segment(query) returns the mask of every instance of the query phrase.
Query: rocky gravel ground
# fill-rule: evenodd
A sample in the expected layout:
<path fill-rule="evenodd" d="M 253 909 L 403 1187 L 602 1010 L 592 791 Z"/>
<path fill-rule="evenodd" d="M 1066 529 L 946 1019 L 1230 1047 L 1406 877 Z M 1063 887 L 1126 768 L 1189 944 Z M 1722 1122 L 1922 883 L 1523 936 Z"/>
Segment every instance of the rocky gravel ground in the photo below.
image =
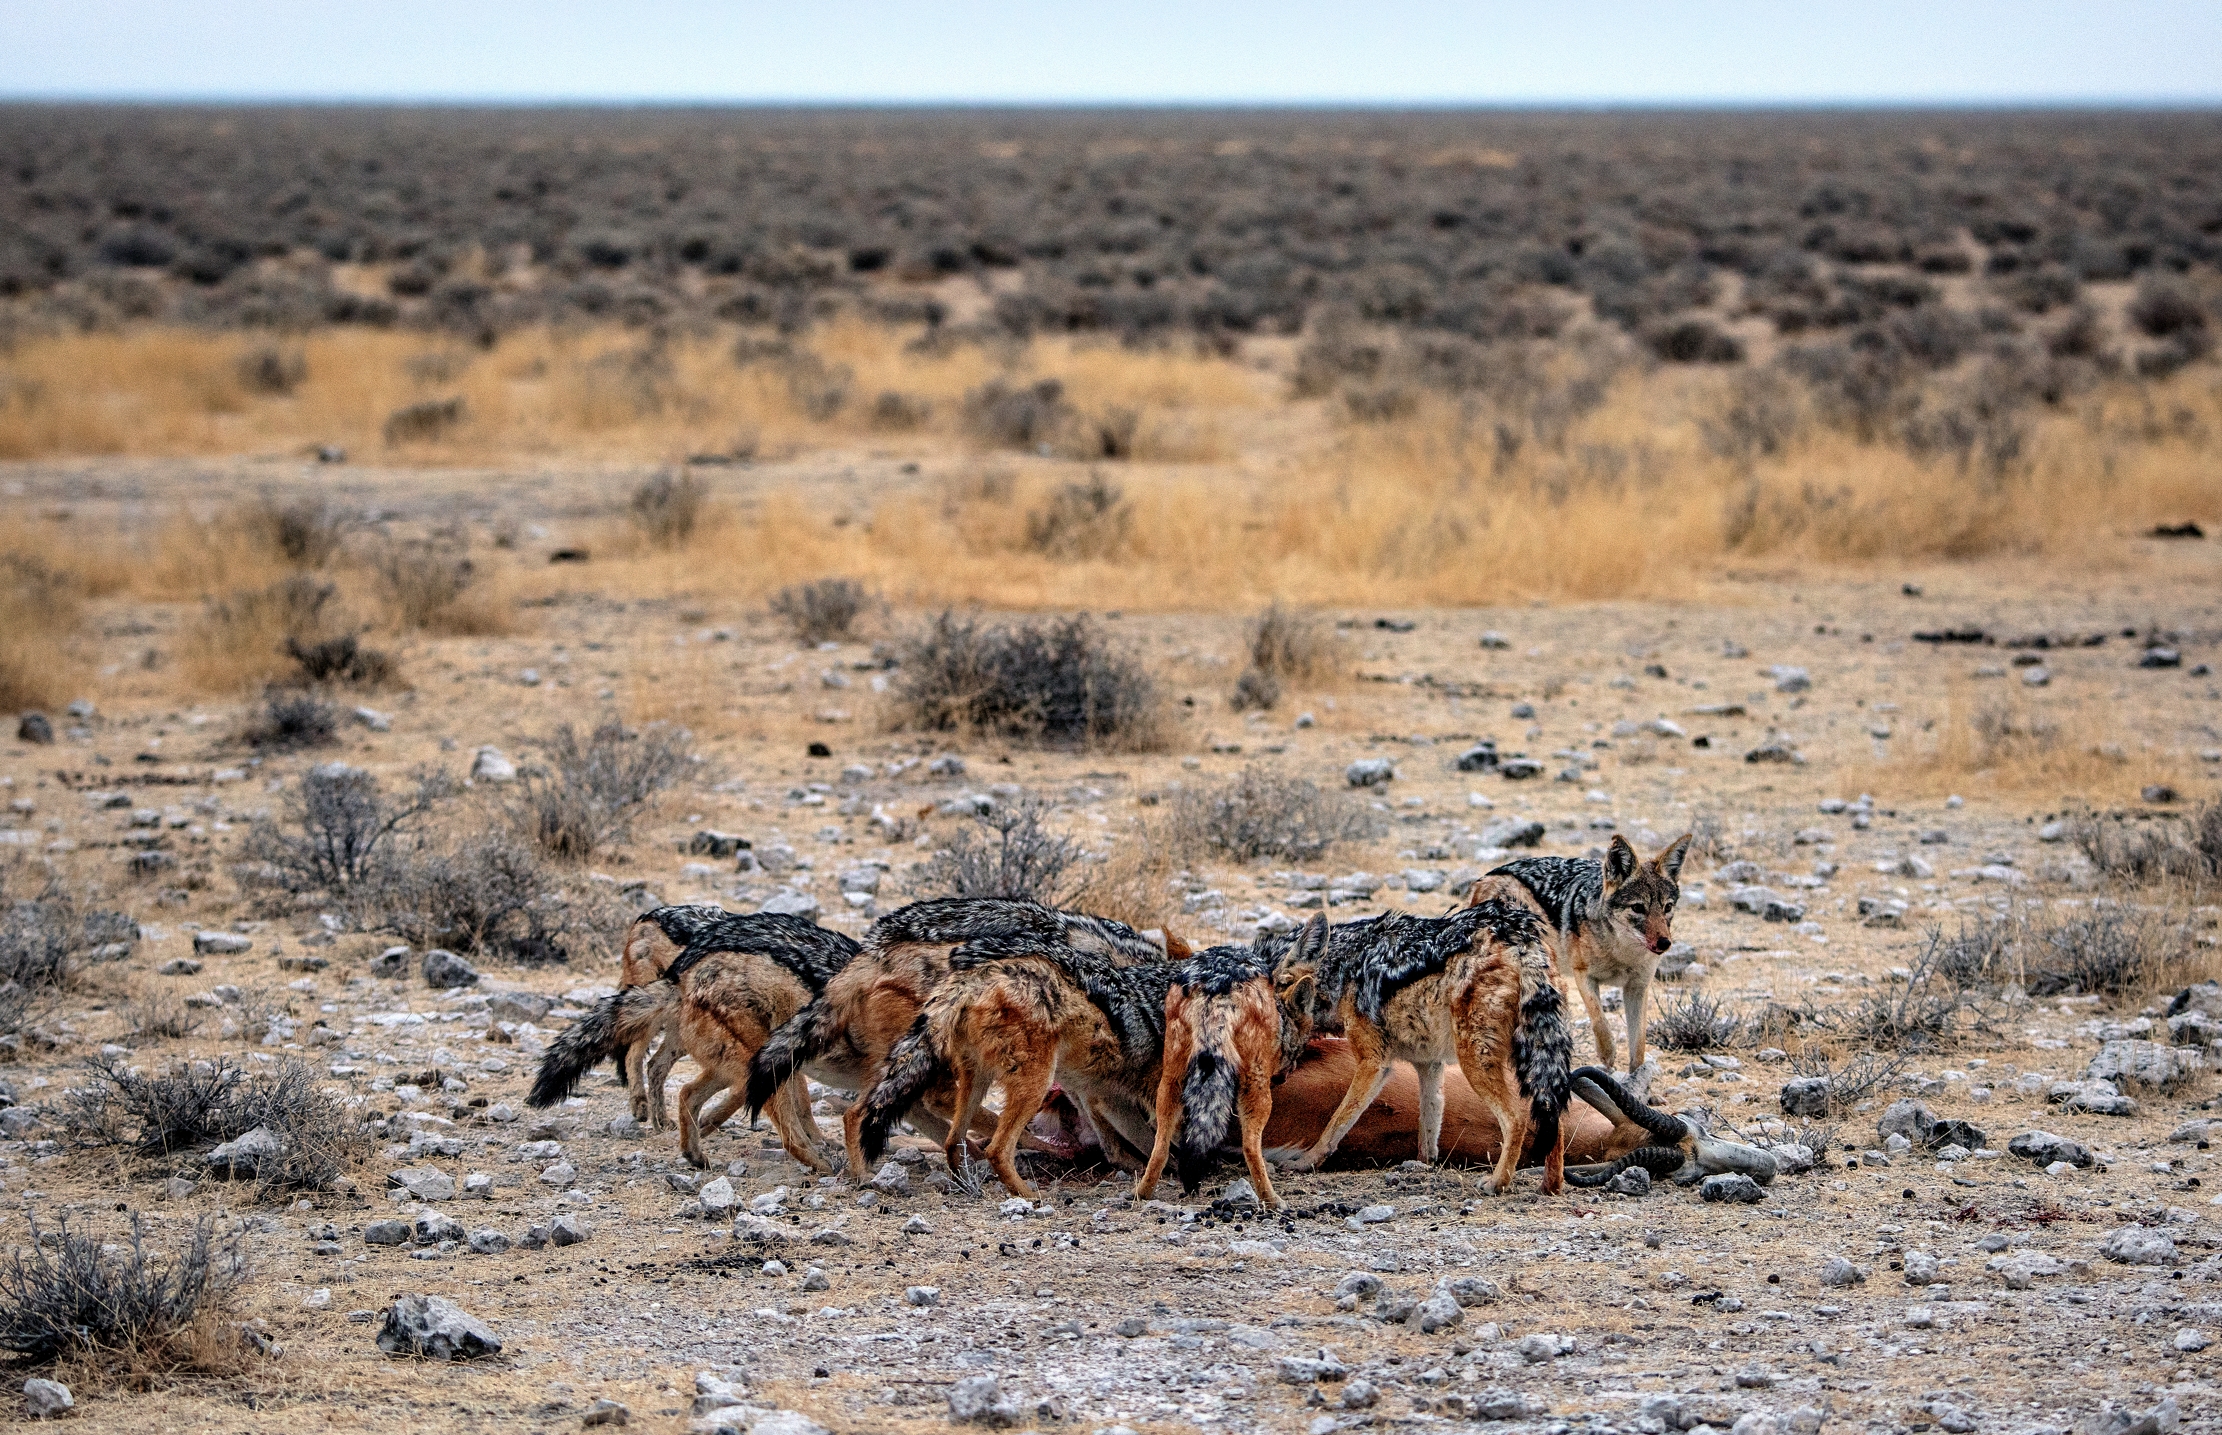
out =
<path fill-rule="evenodd" d="M 2166 581 L 1958 571 L 1845 582 L 1769 574 L 1728 582 L 1710 603 L 1344 615 L 1349 676 L 1248 719 L 1229 712 L 1239 618 L 1135 614 L 1108 620 L 1165 678 L 1182 713 L 1170 752 L 1065 754 L 890 735 L 876 727 L 870 645 L 801 652 L 760 617 L 660 600 L 567 600 L 530 636 L 429 642 L 407 655 L 411 683 L 327 750 L 258 761 L 235 740 L 241 709 L 181 699 L 123 663 L 147 638 L 116 638 L 117 669 L 85 712 L 55 715 L 56 743 L 0 745 L 11 851 L 100 883 L 128 920 L 102 962 L 18 1043 L 0 1123 L 1 1244 L 26 1242 L 32 1215 L 98 1224 L 143 1211 L 157 1242 L 206 1213 L 246 1223 L 253 1272 L 239 1311 L 283 1351 L 230 1378 L 76 1391 L 75 1421 L 114 1428 L 565 1430 L 620 1421 L 651 1430 L 794 1432 L 993 1426 L 1081 1430 L 1926 1431 L 2193 1429 L 2222 1417 L 2210 1342 L 2222 1338 L 2221 1198 L 2208 1181 L 2222 995 L 1986 992 L 1940 1043 L 1901 1052 L 1866 1092 L 1816 1093 L 1802 1043 L 1762 1028 L 1699 1053 L 1654 1050 L 1653 1096 L 1759 1141 L 1815 1148 L 1819 1160 L 1743 1205 L 1660 1184 L 1647 1194 L 1481 1195 L 1474 1171 L 1409 1166 L 1282 1177 L 1287 1213 L 1267 1217 L 1219 1179 L 1190 1200 L 1138 1203 L 1122 1174 L 1049 1170 L 1038 1207 L 958 1184 L 923 1152 L 902 1149 L 868 1186 L 808 1176 L 762 1129 L 713 1135 L 707 1172 L 634 1124 L 605 1075 L 561 1108 L 527 1111 L 521 1095 L 544 1044 L 615 981 L 614 951 L 543 969 L 436 956 L 316 919 L 256 919 L 225 873 L 238 835 L 307 765 L 339 759 L 394 778 L 424 763 L 489 782 L 554 722 L 591 717 L 648 661 L 697 653 L 711 705 L 691 721 L 716 780 L 678 794 L 591 878 L 618 911 L 680 899 L 811 912 L 854 931 L 903 900 L 910 869 L 981 803 L 1045 796 L 1072 831 L 1112 843 L 1174 788 L 1265 762 L 1378 803 L 1386 835 L 1304 866 L 1204 867 L 1180 875 L 1170 922 L 1194 938 L 1242 937 L 1323 904 L 1337 917 L 1444 908 L 1463 881 L 1513 850 L 1582 854 L 1618 830 L 1644 850 L 1699 828 L 1664 1003 L 1696 991 L 1749 1019 L 1770 1005 L 1838 1010 L 1903 991 L 1927 933 L 2011 910 L 2063 916 L 2166 907 L 2213 950 L 2216 912 L 2181 892 L 2110 887 L 2056 824 L 2087 803 L 2150 823 L 2214 794 L 2222 689 L 2206 670 L 2222 628 L 2205 548 L 2154 558 Z M 160 1065 L 228 1053 L 254 1066 L 299 1058 L 377 1119 L 375 1153 L 340 1188 L 262 1206 L 190 1159 L 125 1165 L 64 1141 L 57 1112 L 91 1056 Z M 2085 724 L 2109 750 L 2096 779 L 1950 769 L 1919 757 L 1992 695 Z M 129 1005 L 155 995 L 200 1015 L 188 1035 L 128 1045 Z M 1815 1043 L 1847 1083 L 1860 1050 Z M 1912 634 L 1972 628 L 1993 642 L 1919 642 Z M 128 875 L 146 850 L 174 858 L 150 881 Z M 171 632 L 179 615 L 153 610 L 123 618 Z"/>

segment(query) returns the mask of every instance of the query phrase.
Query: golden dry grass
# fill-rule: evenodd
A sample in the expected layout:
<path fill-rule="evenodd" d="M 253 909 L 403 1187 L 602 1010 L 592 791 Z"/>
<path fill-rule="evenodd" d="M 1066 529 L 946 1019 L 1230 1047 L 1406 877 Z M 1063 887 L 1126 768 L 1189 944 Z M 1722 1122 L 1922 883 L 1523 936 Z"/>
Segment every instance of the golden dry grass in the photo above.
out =
<path fill-rule="evenodd" d="M 1901 723 L 1890 757 L 1854 771 L 1853 780 L 1879 793 L 1895 797 L 1934 797 L 1956 792 L 2080 803 L 2134 800 L 2144 785 L 2185 776 L 2188 765 L 2180 753 L 2131 751 L 2120 742 L 2118 728 L 2109 722 L 2106 703 L 2094 697 L 2056 690 L 2030 691 L 2009 679 L 1951 683 L 1937 712 Z"/>
<path fill-rule="evenodd" d="M 48 707 L 66 699 L 81 670 L 69 644 L 80 620 L 83 593 L 74 576 L 43 563 L 32 553 L 0 550 L 0 713 Z"/>
<path fill-rule="evenodd" d="M 1302 604 L 1469 605 L 1511 600 L 1689 596 L 1730 561 L 1846 565 L 2024 555 L 2082 564 L 2117 562 L 2121 537 L 2163 521 L 2222 519 L 2222 492 L 2208 477 L 2222 418 L 2222 386 L 2204 369 L 2033 411 L 2020 457 L 1995 472 L 1854 439 L 1807 416 L 1775 454 L 1725 458 L 1707 436 L 1736 380 L 1690 369 L 1621 367 L 1588 413 L 1541 424 L 1535 401 L 1421 396 L 1386 422 L 1358 423 L 1329 401 L 1289 399 L 1281 381 L 1253 364 L 1191 351 L 1140 352 L 1066 338 L 1005 345 L 920 345 L 900 331 L 844 319 L 784 345 L 756 340 L 740 362 L 727 332 L 658 339 L 614 331 L 540 330 L 507 337 L 490 351 L 394 331 L 329 331 L 299 340 L 306 375 L 289 396 L 250 394 L 238 373 L 248 338 L 163 330 L 26 339 L 8 357 L 13 397 L 0 407 L 0 456 L 288 452 L 329 441 L 385 463 L 431 467 L 500 461 L 667 462 L 696 454 L 909 453 L 956 462 L 956 478 L 834 508 L 805 487 L 714 501 L 688 544 L 649 546 L 619 520 L 597 535 L 592 569 L 518 574 L 520 595 L 582 587 L 759 600 L 787 584 L 835 574 L 859 578 L 900 606 L 974 601 L 1007 608 L 1236 608 L 1277 600 Z M 182 516 L 120 568 L 115 545 L 68 545 L 84 585 L 182 599 L 266 585 L 289 568 L 246 515 Z M 1092 466 L 1020 453 L 981 456 L 964 422 L 965 396 L 993 378 L 1019 385 L 1054 377 L 1078 413 L 1134 415 L 1134 460 Z M 436 435 L 387 442 L 387 418 L 410 404 L 460 398 L 461 419 Z M 485 588 L 441 623 L 446 631 L 502 632 L 504 606 Z M 1099 482 L 1117 501 L 1077 529 L 1071 492 Z M 879 394 L 902 394 L 916 422 L 890 432 L 875 416 Z"/>
<path fill-rule="evenodd" d="M 1136 457 L 1195 463 L 1228 456 L 1212 411 L 1257 407 L 1271 394 L 1262 378 L 1225 361 L 1175 353 L 1132 354 L 1114 347 L 1048 339 L 1004 355 L 974 345 L 922 351 L 896 330 L 849 320 L 825 325 L 809 341 L 737 362 L 730 332 L 655 339 L 617 330 L 540 329 L 510 336 L 490 351 L 428 335 L 336 328 L 286 343 L 303 363 L 304 376 L 290 393 L 260 393 L 242 375 L 243 361 L 268 342 L 254 337 L 171 329 L 45 336 L 22 341 L 5 358 L 10 383 L 0 390 L 0 459 L 96 455 L 284 454 L 335 443 L 361 459 L 430 466 L 533 457 L 676 461 L 697 453 L 779 455 L 878 434 L 873 408 L 882 393 L 922 402 L 926 418 L 911 440 L 943 443 L 960 430 L 964 395 L 1002 372 L 1060 379 L 1082 413 L 1124 408 L 1137 415 Z M 428 437 L 390 434 L 387 421 L 411 405 L 461 399 L 459 419 Z"/>

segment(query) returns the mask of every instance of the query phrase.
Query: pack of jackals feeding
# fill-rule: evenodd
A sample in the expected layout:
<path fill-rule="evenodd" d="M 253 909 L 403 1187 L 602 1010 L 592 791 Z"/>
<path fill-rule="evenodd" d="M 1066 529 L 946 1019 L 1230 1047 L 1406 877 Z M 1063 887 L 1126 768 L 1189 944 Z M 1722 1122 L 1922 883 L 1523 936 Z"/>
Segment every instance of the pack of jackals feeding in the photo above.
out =
<path fill-rule="evenodd" d="M 1020 1148 L 1061 1149 L 1042 1133 L 1044 1114 L 1059 1115 L 1152 1197 L 1170 1161 L 1185 1191 L 1197 1190 L 1224 1143 L 1236 1143 L 1259 1203 L 1279 1210 L 1271 1166 L 1319 1170 L 1365 1120 L 1369 1154 L 1392 1155 L 1384 1139 L 1431 1163 L 1452 1155 L 1489 1162 L 1486 1190 L 1508 1191 L 1521 1164 L 1541 1165 L 1543 1190 L 1729 1175 L 1764 1185 L 1777 1170 L 1768 1153 L 1710 1136 L 1696 1119 L 1655 1110 L 1618 1084 L 1599 988 L 1621 989 L 1632 1072 L 1644 1063 L 1644 996 L 1670 935 L 1687 835 L 1646 861 L 1616 835 L 1601 860 L 1527 857 L 1478 878 L 1463 903 L 1439 918 L 1390 913 L 1332 925 L 1321 912 L 1299 928 L 1196 952 L 1175 936 L 1020 900 L 956 898 L 919 901 L 878 919 L 861 942 L 802 918 L 669 905 L 637 917 L 623 941 L 621 987 L 550 1044 L 528 1100 L 540 1107 L 565 1099 L 600 1061 L 615 1060 L 638 1120 L 666 1128 L 665 1081 L 682 1054 L 700 1070 L 680 1091 L 676 1123 L 685 1159 L 704 1166 L 703 1138 L 740 1110 L 768 1116 L 788 1154 L 812 1170 L 868 1180 L 899 1124 L 939 1143 L 961 1179 L 978 1142 L 993 1172 L 1014 1196 L 1037 1197 L 1017 1163 Z M 1576 1068 L 1559 976 L 1570 975 L 1589 1014 L 1602 1065 Z M 811 1112 L 810 1081 L 848 1093 L 840 1151 L 829 1148 Z M 1413 1067 L 1418 1087 L 1408 1129 L 1380 1101 L 1397 1062 Z M 1462 1076 L 1458 1118 L 1445 1130 L 1445 1064 Z M 1000 1111 L 982 1109 L 1000 1086 Z"/>

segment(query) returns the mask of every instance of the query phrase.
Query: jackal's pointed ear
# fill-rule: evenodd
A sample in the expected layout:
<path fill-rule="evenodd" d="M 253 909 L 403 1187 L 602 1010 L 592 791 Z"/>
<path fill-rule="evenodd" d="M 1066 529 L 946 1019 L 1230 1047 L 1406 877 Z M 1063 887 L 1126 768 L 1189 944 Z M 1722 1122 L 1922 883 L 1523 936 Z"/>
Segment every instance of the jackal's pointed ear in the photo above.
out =
<path fill-rule="evenodd" d="M 1603 864 L 1604 888 L 1608 893 L 1617 888 L 1635 875 L 1639 859 L 1634 850 L 1624 837 L 1616 833 L 1609 841 Z"/>
<path fill-rule="evenodd" d="M 1327 938 L 1327 923 L 1323 912 L 1313 916 L 1301 931 L 1290 955 L 1290 966 L 1308 963 L 1316 965 L 1325 954 Z"/>
<path fill-rule="evenodd" d="M 1656 863 L 1669 879 L 1678 882 L 1681 868 L 1693 838 L 1693 833 L 1685 833 L 1655 859 Z"/>
<path fill-rule="evenodd" d="M 1282 1004 L 1291 1010 L 1301 1012 L 1309 1012 L 1313 1006 L 1317 990 L 1316 974 L 1307 968 L 1298 978 L 1282 988 L 1278 995 Z"/>

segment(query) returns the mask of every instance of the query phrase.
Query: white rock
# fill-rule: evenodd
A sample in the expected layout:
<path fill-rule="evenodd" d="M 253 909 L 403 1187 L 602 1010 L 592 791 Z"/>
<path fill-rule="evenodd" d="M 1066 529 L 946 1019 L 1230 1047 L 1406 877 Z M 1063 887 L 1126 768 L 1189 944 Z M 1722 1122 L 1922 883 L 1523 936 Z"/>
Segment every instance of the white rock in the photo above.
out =
<path fill-rule="evenodd" d="M 26 1381 L 23 1387 L 27 1413 L 34 1419 L 56 1418 L 69 1412 L 74 1406 L 74 1398 L 67 1386 L 55 1380 L 34 1377 Z"/>

